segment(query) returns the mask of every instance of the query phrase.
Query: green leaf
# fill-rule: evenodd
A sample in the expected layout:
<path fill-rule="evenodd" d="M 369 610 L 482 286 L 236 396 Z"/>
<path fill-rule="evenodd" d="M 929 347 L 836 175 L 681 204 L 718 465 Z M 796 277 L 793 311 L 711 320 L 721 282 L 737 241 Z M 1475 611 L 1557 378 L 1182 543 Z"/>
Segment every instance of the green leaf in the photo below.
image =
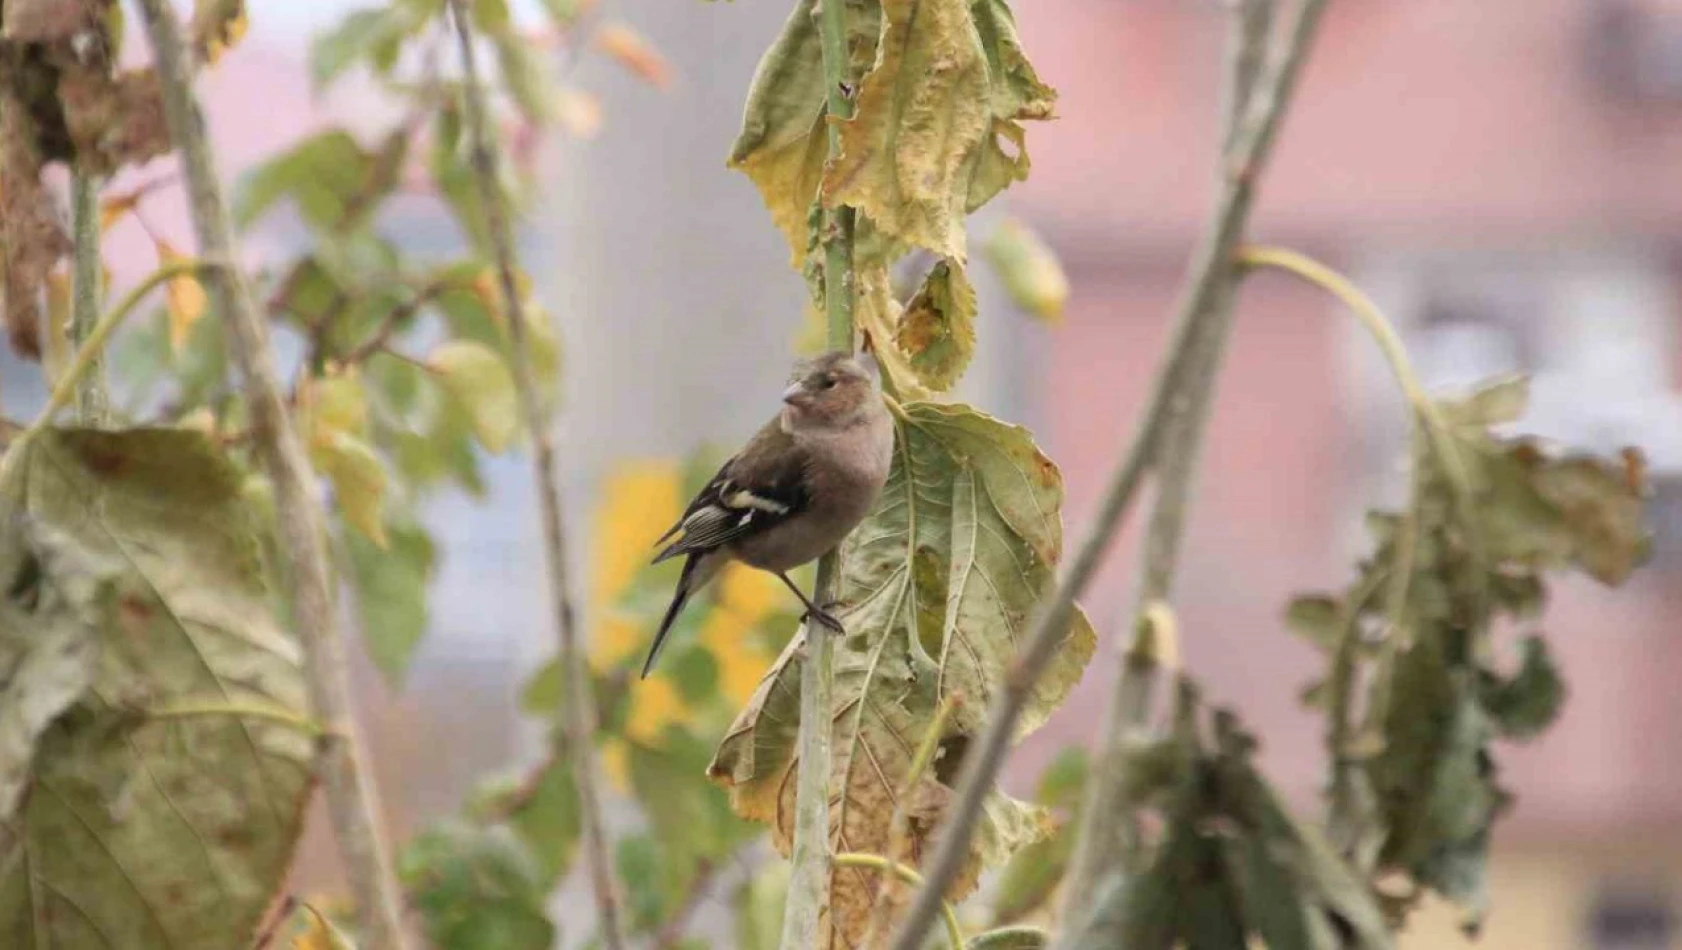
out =
<path fill-rule="evenodd" d="M 390 3 L 381 6 L 355 11 L 344 17 L 336 27 L 316 38 L 310 48 L 309 63 L 312 82 L 318 92 L 324 91 L 346 71 L 359 64 L 367 64 L 376 75 L 387 75 L 395 65 L 404 42 L 424 24 L 424 19 L 417 16 L 411 4 Z"/>
<path fill-rule="evenodd" d="M 46 730 L 36 750 L 32 794 L 13 818 L 21 849 L 0 857 L 0 945 L 155 950 L 226 950 L 229 934 L 251 934 L 288 873 L 313 775 L 316 747 L 310 732 L 269 717 L 248 717 L 217 711 L 218 706 L 253 705 L 302 719 L 308 715 L 298 642 L 273 619 L 238 472 L 201 434 L 186 430 L 134 429 L 117 432 L 51 429 L 11 448 L 0 492 L 35 523 L 49 525 L 93 559 L 113 565 L 116 609 L 99 631 L 100 659 L 92 689 Z M 171 706 L 202 708 L 196 715 L 150 716 Z"/>
<path fill-rule="evenodd" d="M 1085 748 L 1078 746 L 1070 746 L 1059 751 L 1057 755 L 1042 773 L 1036 792 L 1038 802 L 1049 807 L 1073 809 L 1079 806 L 1088 778 L 1090 767 L 1089 754 Z"/>
<path fill-rule="evenodd" d="M 1061 550 L 1061 476 L 1024 431 L 962 406 L 911 403 L 898 425 L 895 465 L 876 507 L 844 545 L 839 614 L 849 633 L 836 647 L 832 834 L 850 850 L 883 854 L 894 801 L 912 802 L 913 859 L 952 795 L 936 770 L 913 789 L 906 781 L 911 755 L 944 695 L 962 692 L 963 702 L 949 722 L 946 739 L 953 742 L 978 731 L 1005 676 L 1033 610 L 1050 587 Z M 773 823 L 773 842 L 787 852 L 798 722 L 799 643 L 797 637 L 775 664 L 720 746 L 709 774 L 732 789 L 732 804 L 743 817 Z M 978 829 L 968 864 L 948 894 L 956 900 L 970 891 L 983 864 L 993 865 L 1047 833 L 1043 810 L 994 794 Z M 1018 736 L 1040 726 L 1071 689 L 1090 657 L 1095 637 L 1084 616 L 1078 613 L 1067 638 L 1025 704 Z M 876 892 L 874 877 L 837 874 L 831 902 L 833 917 L 845 939 L 859 940 Z"/>
<path fill-rule="evenodd" d="M 516 34 L 494 34 L 494 45 L 504 87 L 524 118 L 537 125 L 545 125 L 553 118 L 555 111 L 555 87 L 552 80 L 523 37 Z"/>
<path fill-rule="evenodd" d="M 537 864 L 522 842 L 509 829 L 499 826 L 485 827 L 449 820 L 416 836 L 403 851 L 399 870 L 411 903 L 421 918 L 426 936 L 438 950 L 549 950 L 557 938 L 556 928 L 545 915 L 547 889 Z"/>
<path fill-rule="evenodd" d="M 519 785 L 493 784 L 481 791 L 471 811 L 506 823 L 525 844 L 539 867 L 545 888 L 551 889 L 559 883 L 570 866 L 577 848 L 581 827 L 575 779 L 567 763 L 556 755 L 550 758 L 536 773 Z"/>
<path fill-rule="evenodd" d="M 335 128 L 319 133 L 251 171 L 242 179 L 233 203 L 233 216 L 239 227 L 247 227 L 284 199 L 292 199 L 306 223 L 317 229 L 328 230 L 339 226 L 345 219 L 354 199 L 374 169 L 375 157 L 367 151 L 344 129 Z"/>
<path fill-rule="evenodd" d="M 389 479 L 384 464 L 368 443 L 352 433 L 319 429 L 312 437 L 310 451 L 313 464 L 331 483 L 339 512 L 350 525 L 379 547 L 388 547 L 384 511 Z"/>
<path fill-rule="evenodd" d="M 965 950 L 1043 950 L 1050 945 L 1050 937 L 1045 931 L 1034 927 L 1008 927 L 991 930 L 971 938 L 965 944 Z"/>
<path fill-rule="evenodd" d="M 1445 420 L 1452 424 L 1466 427 L 1483 428 L 1515 422 L 1522 417 L 1528 406 L 1530 398 L 1530 378 L 1525 375 L 1510 375 L 1486 382 L 1459 400 L 1442 400 L 1440 404 Z"/>
<path fill-rule="evenodd" d="M 969 173 L 992 123 L 987 56 L 970 12 L 969 0 L 882 0 L 883 21 L 876 63 L 859 84 L 854 117 L 841 123 L 841 154 L 823 172 L 822 194 L 825 207 L 855 206 L 887 236 L 950 258 L 965 258 L 963 219 L 968 209 Z"/>
<path fill-rule="evenodd" d="M 507 450 L 519 433 L 520 418 L 513 379 L 503 358 L 486 346 L 470 341 L 454 340 L 445 343 L 433 350 L 427 361 L 436 372 L 440 382 L 470 415 L 477 438 L 488 451 L 498 455 Z"/>
<path fill-rule="evenodd" d="M 665 915 L 666 893 L 665 882 L 659 857 L 659 847 L 648 835 L 631 835 L 619 839 L 616 849 L 615 861 L 620 880 L 626 885 L 629 916 L 634 932 L 646 932 L 656 927 Z"/>
<path fill-rule="evenodd" d="M 1329 653 L 1336 650 L 1344 637 L 1347 619 L 1343 617 L 1341 603 L 1337 600 L 1328 596 L 1315 595 L 1294 597 L 1286 609 L 1285 622 L 1290 631 L 1300 636 L 1321 650 Z"/>
<path fill-rule="evenodd" d="M 521 691 L 520 707 L 523 712 L 533 716 L 551 715 L 558 710 L 563 695 L 565 678 L 558 659 L 550 659 L 529 677 Z"/>
<path fill-rule="evenodd" d="M 100 632 L 110 623 L 112 592 L 109 574 L 54 531 L 16 514 L 6 503 L 0 521 L 0 660 L 6 678 L 0 682 L 0 825 L 9 822 L 28 784 L 35 748 L 43 732 L 67 709 L 82 699 L 96 678 Z M 0 843 L 0 867 L 5 864 L 5 845 Z"/>
<path fill-rule="evenodd" d="M 1539 636 L 1528 636 L 1521 641 L 1521 667 L 1512 677 L 1504 679 L 1486 672 L 1482 674 L 1480 686 L 1481 700 L 1496 729 L 1506 738 L 1524 740 L 1536 737 L 1556 720 L 1566 698 L 1566 687 L 1544 639 Z"/>
<path fill-rule="evenodd" d="M 473 24 L 479 32 L 493 35 L 505 32 L 511 27 L 511 17 L 507 0 L 472 0 L 470 5 Z"/>
<path fill-rule="evenodd" d="M 982 47 L 987 57 L 992 115 L 999 120 L 1038 120 L 1051 118 L 1057 97 L 1057 91 L 1041 82 L 1022 48 L 1013 14 L 1006 0 L 973 0 L 971 9 Z"/>
<path fill-rule="evenodd" d="M 384 528 L 387 544 L 382 548 L 359 531 L 342 532 L 341 537 L 349 562 L 349 571 L 362 638 L 368 654 L 393 687 L 400 687 L 416 648 L 426 632 L 429 620 L 428 589 L 437 572 L 437 553 L 431 536 L 419 523 L 388 521 Z"/>
<path fill-rule="evenodd" d="M 1105 917 L 1128 948 L 1207 948 L 1211 950 L 1263 945 L 1278 950 L 1387 950 L 1395 946 L 1371 886 L 1336 854 L 1314 827 L 1298 822 L 1284 807 L 1278 794 L 1254 768 L 1255 742 L 1228 712 L 1215 712 L 1211 729 L 1205 729 L 1195 686 L 1183 679 L 1179 689 L 1174 736 L 1162 745 L 1176 760 L 1177 779 L 1156 804 L 1164 828 L 1160 844 L 1147 854 L 1149 866 L 1126 882 L 1120 919 Z M 1213 731 L 1213 744 L 1203 738 Z"/>
<path fill-rule="evenodd" d="M 932 391 L 947 391 L 954 386 L 972 359 L 976 345 L 975 326 L 977 307 L 976 293 L 960 263 L 945 259 L 935 265 L 901 315 L 895 341 L 924 385 Z"/>

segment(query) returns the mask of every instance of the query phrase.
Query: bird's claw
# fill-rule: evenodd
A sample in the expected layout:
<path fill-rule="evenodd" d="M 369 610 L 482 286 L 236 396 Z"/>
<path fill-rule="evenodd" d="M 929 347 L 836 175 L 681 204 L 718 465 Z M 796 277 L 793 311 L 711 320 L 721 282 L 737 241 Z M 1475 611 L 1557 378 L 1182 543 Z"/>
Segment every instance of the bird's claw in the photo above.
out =
<path fill-rule="evenodd" d="M 841 622 L 826 609 L 814 607 L 806 611 L 802 618 L 802 622 L 809 620 L 814 620 L 837 633 L 845 633 L 845 629 Z M 833 601 L 826 604 L 824 608 L 831 608 L 840 606 L 840 601 Z"/>

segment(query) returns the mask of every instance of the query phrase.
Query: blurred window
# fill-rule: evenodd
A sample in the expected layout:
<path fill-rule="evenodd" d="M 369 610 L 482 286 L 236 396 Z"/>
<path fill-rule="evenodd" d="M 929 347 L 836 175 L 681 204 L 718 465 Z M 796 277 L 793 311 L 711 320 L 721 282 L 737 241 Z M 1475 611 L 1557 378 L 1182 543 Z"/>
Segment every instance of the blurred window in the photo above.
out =
<path fill-rule="evenodd" d="M 1624 249 L 1579 251 L 1419 253 L 1377 254 L 1357 276 L 1397 325 L 1425 385 L 1434 392 L 1462 391 L 1489 377 L 1524 372 L 1532 378 L 1532 399 L 1528 413 L 1513 429 L 1588 451 L 1614 456 L 1626 445 L 1639 445 L 1647 455 L 1651 477 L 1655 564 L 1682 570 L 1682 389 L 1675 378 L 1682 282 L 1663 257 Z M 1363 448 L 1365 476 L 1351 496 L 1365 505 L 1380 494 L 1387 504 L 1401 499 L 1406 486 L 1407 416 L 1389 373 L 1370 344 L 1361 339 L 1356 349 L 1354 426 Z"/>
<path fill-rule="evenodd" d="M 1592 10 L 1583 33 L 1584 60 L 1589 74 L 1599 87 L 1616 97 L 1637 102 L 1666 103 L 1682 102 L 1682 3 L 1677 0 L 1592 0 Z"/>
<path fill-rule="evenodd" d="M 1592 950 L 1674 950 L 1678 945 L 1678 912 L 1673 896 L 1660 888 L 1617 882 L 1603 885 L 1590 908 L 1587 924 L 1588 947 Z"/>

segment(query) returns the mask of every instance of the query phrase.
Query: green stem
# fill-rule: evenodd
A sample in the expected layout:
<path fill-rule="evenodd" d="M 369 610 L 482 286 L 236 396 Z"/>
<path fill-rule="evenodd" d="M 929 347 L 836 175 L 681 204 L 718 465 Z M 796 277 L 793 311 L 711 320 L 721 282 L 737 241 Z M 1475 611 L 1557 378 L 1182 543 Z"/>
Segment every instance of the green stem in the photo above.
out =
<path fill-rule="evenodd" d="M 327 731 L 321 724 L 283 708 L 258 704 L 217 702 L 197 703 L 182 702 L 146 710 L 143 714 L 146 719 L 157 720 L 224 716 L 228 717 L 264 719 L 286 725 L 313 736 L 318 736 Z"/>
<path fill-rule="evenodd" d="M 118 304 L 98 320 L 80 341 L 75 356 L 51 393 L 46 407 L 20 438 L 30 438 L 49 426 L 56 414 L 75 399 L 80 390 L 80 382 L 86 374 L 96 371 L 102 351 L 110 335 L 120 326 L 151 291 L 171 279 L 190 273 L 206 272 L 216 267 L 213 263 L 202 260 L 185 260 L 170 263 L 156 270 L 120 300 Z"/>
<path fill-rule="evenodd" d="M 819 623 L 805 624 L 805 656 L 801 675 L 800 732 L 791 879 L 781 935 L 782 950 L 799 950 L 820 945 L 820 923 L 829 900 L 829 785 L 833 676 L 833 633 Z M 823 234 L 825 311 L 830 349 L 849 352 L 853 351 L 856 286 L 853 257 L 856 214 L 852 208 L 843 206 L 826 212 Z M 839 121 L 853 116 L 852 83 L 846 39 L 846 0 L 816 0 L 820 5 L 819 29 L 826 86 L 828 158 L 833 162 L 841 152 Z M 840 570 L 838 550 L 819 559 L 813 597 L 821 605 L 832 600 Z"/>
<path fill-rule="evenodd" d="M 1275 267 L 1330 293 L 1356 317 L 1379 347 L 1410 406 L 1411 498 L 1397 528 L 1396 565 L 1386 597 L 1387 630 L 1368 704 L 1369 720 L 1388 705 L 1390 661 L 1402 645 L 1403 621 L 1421 530 L 1419 512 L 1425 489 L 1425 471 L 1432 452 L 1441 459 L 1458 507 L 1470 521 L 1475 501 L 1469 476 L 1446 420 L 1426 392 L 1393 325 L 1369 297 L 1342 275 L 1305 255 L 1282 248 L 1249 246 L 1240 249 L 1236 258 L 1241 267 Z M 1351 853 L 1360 843 L 1364 796 L 1350 753 L 1357 627 L 1352 620 L 1356 605 L 1349 605 L 1350 618 L 1344 629 L 1328 681 L 1330 725 L 1327 742 L 1332 768 L 1329 823 L 1336 844 Z M 1475 560 L 1482 560 L 1478 538 L 1466 538 Z"/>
<path fill-rule="evenodd" d="M 837 867 L 852 867 L 872 869 L 884 873 L 891 873 L 907 883 L 921 887 L 925 879 L 914 870 L 904 865 L 873 854 L 845 852 L 835 855 L 833 862 Z M 962 927 L 950 902 L 942 900 L 940 909 L 950 945 L 954 950 L 962 950 L 964 943 Z"/>
<path fill-rule="evenodd" d="M 69 341 L 79 349 L 98 323 L 101 275 L 100 236 L 100 218 L 98 206 L 98 186 L 91 176 L 75 172 L 71 181 L 74 253 L 72 310 L 69 325 Z M 93 348 L 89 363 L 79 373 L 80 382 L 74 392 L 78 423 L 90 426 L 103 426 L 109 418 L 109 400 L 100 348 Z"/>

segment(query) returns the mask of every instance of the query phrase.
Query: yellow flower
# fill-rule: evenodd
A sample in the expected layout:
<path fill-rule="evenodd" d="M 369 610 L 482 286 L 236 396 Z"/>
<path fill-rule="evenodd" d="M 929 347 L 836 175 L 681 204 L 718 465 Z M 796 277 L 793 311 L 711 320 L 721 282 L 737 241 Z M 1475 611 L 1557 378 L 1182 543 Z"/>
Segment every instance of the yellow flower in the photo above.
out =
<path fill-rule="evenodd" d="M 641 460 L 621 463 L 610 472 L 604 481 L 594 523 L 592 598 L 595 608 L 604 608 L 621 595 L 641 569 L 648 564 L 653 543 L 681 514 L 681 474 L 678 466 L 670 460 Z"/>
<path fill-rule="evenodd" d="M 747 635 L 773 610 L 781 591 L 781 584 L 769 574 L 732 564 L 719 579 L 719 596 L 716 608 L 710 612 L 701 629 L 700 641 L 713 654 L 718 670 L 719 691 L 724 698 L 738 706 L 750 698 L 773 657 L 756 640 Z"/>
<path fill-rule="evenodd" d="M 627 739 L 646 747 L 657 748 L 663 745 L 665 732 L 668 726 L 684 720 L 688 711 L 685 703 L 674 684 L 662 674 L 635 683 L 630 700 L 624 734 Z"/>

